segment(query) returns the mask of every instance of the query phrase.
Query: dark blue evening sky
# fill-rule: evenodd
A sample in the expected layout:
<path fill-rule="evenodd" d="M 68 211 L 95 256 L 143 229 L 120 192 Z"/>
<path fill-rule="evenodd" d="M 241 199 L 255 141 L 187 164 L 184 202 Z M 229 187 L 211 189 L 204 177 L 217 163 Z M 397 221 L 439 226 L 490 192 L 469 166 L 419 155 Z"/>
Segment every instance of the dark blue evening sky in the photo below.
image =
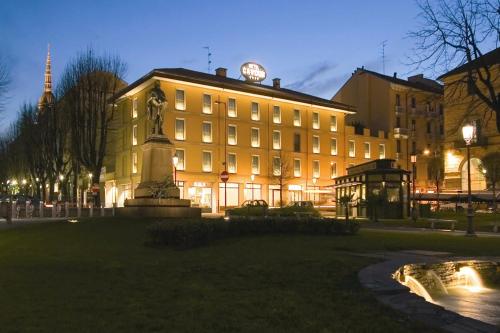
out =
<path fill-rule="evenodd" d="M 273 77 L 280 77 L 284 86 L 330 99 L 355 68 L 363 66 L 376 71 L 382 71 L 381 42 L 387 39 L 386 56 L 386 74 L 396 72 L 405 77 L 411 69 L 404 64 L 412 42 L 404 37 L 416 24 L 417 7 L 412 0 L 290 1 L 111 1 L 16 1 L 0 0 L 0 55 L 8 60 L 12 78 L 10 97 L 1 128 L 13 119 L 21 104 L 26 101 L 36 102 L 42 91 L 47 42 L 51 44 L 53 80 L 56 85 L 65 65 L 75 54 L 90 45 L 100 52 L 119 54 L 128 65 L 127 82 L 132 82 L 152 69 L 159 67 L 182 67 L 203 71 L 208 70 L 205 46 L 210 45 L 212 53 L 212 68 L 227 67 L 229 76 L 238 77 L 240 64 L 250 60 L 263 64 L 268 73 L 267 84 Z"/>

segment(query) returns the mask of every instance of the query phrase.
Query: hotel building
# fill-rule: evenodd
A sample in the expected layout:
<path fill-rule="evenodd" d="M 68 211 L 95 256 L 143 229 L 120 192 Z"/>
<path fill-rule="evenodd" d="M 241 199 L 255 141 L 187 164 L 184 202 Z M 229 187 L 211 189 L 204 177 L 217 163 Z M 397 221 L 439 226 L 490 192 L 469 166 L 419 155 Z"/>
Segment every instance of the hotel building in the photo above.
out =
<path fill-rule="evenodd" d="M 178 160 L 176 171 L 176 179 L 182 198 L 189 198 L 194 206 L 202 207 L 206 211 L 215 212 L 226 207 L 236 206 L 249 199 L 263 199 L 273 206 L 278 205 L 280 200 L 279 173 L 283 175 L 283 201 L 311 200 L 318 204 L 334 204 L 333 178 L 346 174 L 346 168 L 374 159 L 394 157 L 394 149 L 383 131 L 367 129 L 360 131 L 346 125 L 346 116 L 355 114 L 355 108 L 343 103 L 313 96 L 283 88 L 279 79 L 274 79 L 272 86 L 229 78 L 225 68 L 218 68 L 215 75 L 179 68 L 153 70 L 121 91 L 117 97 L 117 109 L 109 141 L 104 178 L 106 205 L 116 204 L 121 206 L 126 198 L 131 198 L 140 180 L 142 161 L 141 146 L 152 131 L 147 115 L 147 102 L 148 94 L 155 82 L 159 82 L 167 98 L 164 114 L 163 130 L 174 146 Z M 225 170 L 229 173 L 229 179 L 225 185 L 220 179 L 220 173 Z"/>
<path fill-rule="evenodd" d="M 358 128 L 367 128 L 373 131 L 381 130 L 388 134 L 389 143 L 388 150 L 395 152 L 396 167 L 412 171 L 411 154 L 417 154 L 416 175 L 417 192 L 435 191 L 435 185 L 429 180 L 427 163 L 430 157 L 441 155 L 444 136 L 443 99 L 443 87 L 435 81 L 424 78 L 422 74 L 410 77 L 406 80 L 398 78 L 395 72 L 392 77 L 362 68 L 358 68 L 334 96 L 331 100 L 356 107 L 357 113 L 346 115 L 346 123 L 354 125 Z"/>

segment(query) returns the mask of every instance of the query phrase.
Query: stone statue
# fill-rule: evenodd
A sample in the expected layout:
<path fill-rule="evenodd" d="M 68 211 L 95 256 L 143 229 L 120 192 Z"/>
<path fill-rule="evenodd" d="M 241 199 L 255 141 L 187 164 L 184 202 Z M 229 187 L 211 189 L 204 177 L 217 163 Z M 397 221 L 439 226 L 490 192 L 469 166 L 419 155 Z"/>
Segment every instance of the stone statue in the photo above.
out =
<path fill-rule="evenodd" d="M 164 107 L 167 103 L 165 93 L 161 89 L 159 81 L 156 81 L 153 89 L 149 93 L 149 97 L 147 101 L 148 115 L 148 119 L 153 121 L 152 135 L 159 135 L 164 136 L 162 128 L 163 122 L 163 111 Z"/>

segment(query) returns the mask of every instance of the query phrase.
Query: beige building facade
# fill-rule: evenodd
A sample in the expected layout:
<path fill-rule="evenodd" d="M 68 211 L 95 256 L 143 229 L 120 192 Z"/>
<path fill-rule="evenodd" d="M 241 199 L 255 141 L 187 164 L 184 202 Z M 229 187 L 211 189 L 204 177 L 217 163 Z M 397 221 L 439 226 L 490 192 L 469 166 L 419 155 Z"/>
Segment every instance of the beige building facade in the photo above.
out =
<path fill-rule="evenodd" d="M 283 202 L 302 200 L 311 200 L 320 205 L 334 205 L 333 178 L 346 174 L 347 167 L 380 158 L 392 158 L 395 153 L 385 132 L 367 129 L 356 134 L 354 127 L 346 126 L 346 116 L 355 114 L 355 108 L 345 104 L 282 88 L 279 79 L 274 79 L 272 86 L 238 80 L 227 77 L 227 70 L 219 68 L 214 75 L 179 68 L 154 70 L 130 85 L 117 96 L 117 112 L 114 118 L 113 132 L 109 139 L 107 164 L 104 178 L 106 206 L 123 205 L 125 198 L 132 198 L 140 179 L 142 160 L 141 146 L 151 132 L 150 122 L 147 116 L 147 102 L 148 94 L 155 82 L 159 82 L 168 102 L 164 111 L 163 131 L 173 144 L 179 161 L 176 170 L 176 179 L 182 198 L 190 199 L 193 205 L 212 212 L 239 205 L 245 200 L 263 199 L 273 206 L 278 205 L 280 200 L 280 172 L 283 176 Z M 220 173 L 225 170 L 229 173 L 229 180 L 225 185 L 220 179 Z"/>
<path fill-rule="evenodd" d="M 381 130 L 388 134 L 388 150 L 394 153 L 397 167 L 407 170 L 412 172 L 411 155 L 415 153 L 417 157 L 416 170 L 416 191 L 421 192 L 431 192 L 435 190 L 435 186 L 428 176 L 428 162 L 430 158 L 442 155 L 442 145 L 444 138 L 444 122 L 443 87 L 435 81 L 424 78 L 422 74 L 410 77 L 406 80 L 398 78 L 396 73 L 392 76 L 385 75 L 362 68 L 358 68 L 334 96 L 332 100 L 338 102 L 353 105 L 356 109 L 357 113 L 346 115 L 346 124 L 355 124 L 360 128 L 367 128 L 373 131 Z"/>
<path fill-rule="evenodd" d="M 484 55 L 479 66 L 478 62 L 465 64 L 439 77 L 444 83 L 445 115 L 445 140 L 444 144 L 445 154 L 445 189 L 449 191 L 467 191 L 467 164 L 465 143 L 462 134 L 462 127 L 466 124 L 472 124 L 475 129 L 474 139 L 471 145 L 471 187 L 473 191 L 485 191 L 488 187 L 484 174 L 487 170 L 482 169 L 481 161 L 484 156 L 491 152 L 500 152 L 500 134 L 496 125 L 496 115 L 471 89 L 467 83 L 467 70 L 475 71 L 480 66 L 487 66 L 496 93 L 500 92 L 500 48 Z M 482 91 L 487 93 L 485 86 L 478 84 Z M 480 71 L 486 75 L 485 70 Z"/>

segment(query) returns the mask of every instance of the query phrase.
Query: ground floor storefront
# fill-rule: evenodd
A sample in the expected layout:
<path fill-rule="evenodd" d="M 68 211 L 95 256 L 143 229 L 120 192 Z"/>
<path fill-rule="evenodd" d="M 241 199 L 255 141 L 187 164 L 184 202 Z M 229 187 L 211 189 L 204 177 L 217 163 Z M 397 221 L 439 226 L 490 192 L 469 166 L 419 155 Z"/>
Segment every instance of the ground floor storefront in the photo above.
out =
<path fill-rule="evenodd" d="M 234 177 L 224 184 L 216 175 L 191 176 L 186 174 L 184 178 L 179 177 L 176 183 L 180 190 L 180 198 L 189 199 L 193 207 L 201 207 L 203 212 L 218 212 L 228 208 L 240 206 L 245 200 L 265 200 L 270 206 L 279 207 L 283 195 L 283 204 L 288 204 L 289 202 L 307 200 L 312 201 L 315 205 L 328 206 L 334 206 L 335 193 L 332 184 L 327 181 L 323 183 L 307 184 L 299 179 L 292 180 L 282 185 L 269 183 L 269 180 L 264 177 L 257 177 L 252 181 L 247 181 L 242 177 Z M 125 200 L 133 198 L 134 192 L 140 181 L 139 176 L 125 179 L 109 179 L 104 184 L 104 192 L 105 206 L 110 207 L 114 206 L 123 207 Z"/>

